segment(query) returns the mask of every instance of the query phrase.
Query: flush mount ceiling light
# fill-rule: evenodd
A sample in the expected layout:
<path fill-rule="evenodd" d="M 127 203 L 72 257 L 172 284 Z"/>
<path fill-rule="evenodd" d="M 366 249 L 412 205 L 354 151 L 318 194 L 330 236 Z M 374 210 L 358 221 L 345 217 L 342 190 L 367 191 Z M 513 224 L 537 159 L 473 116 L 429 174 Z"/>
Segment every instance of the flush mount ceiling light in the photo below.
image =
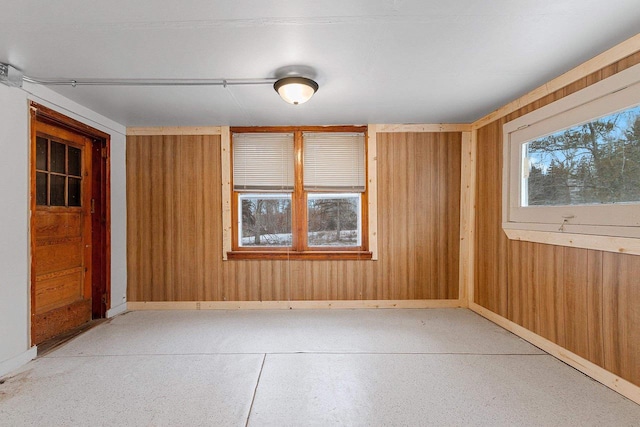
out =
<path fill-rule="evenodd" d="M 315 93 L 319 87 L 317 83 L 309 78 L 301 77 L 285 77 L 278 80 L 274 83 L 274 88 L 285 102 L 296 105 L 307 102 Z"/>

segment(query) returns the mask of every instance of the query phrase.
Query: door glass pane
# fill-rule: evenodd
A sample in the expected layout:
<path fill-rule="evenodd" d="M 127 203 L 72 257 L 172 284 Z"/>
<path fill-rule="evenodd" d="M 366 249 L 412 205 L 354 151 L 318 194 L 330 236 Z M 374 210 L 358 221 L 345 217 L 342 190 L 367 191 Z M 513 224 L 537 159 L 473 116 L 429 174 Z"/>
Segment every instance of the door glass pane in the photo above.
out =
<path fill-rule="evenodd" d="M 308 195 L 308 246 L 328 246 L 345 247 L 361 245 L 360 226 L 360 194 L 356 193 L 344 194 L 325 194 L 317 193 Z"/>
<path fill-rule="evenodd" d="M 68 174 L 75 176 L 81 176 L 81 150 L 72 146 L 68 146 Z"/>
<path fill-rule="evenodd" d="M 50 175 L 51 182 L 50 191 L 50 206 L 65 206 L 65 184 L 66 178 L 64 176 Z"/>
<path fill-rule="evenodd" d="M 286 247 L 292 245 L 291 218 L 291 194 L 240 194 L 239 199 L 239 216 L 240 220 L 239 235 L 240 246 L 247 247 Z"/>
<path fill-rule="evenodd" d="M 52 141 L 51 144 L 51 164 L 50 171 L 58 173 L 65 173 L 65 159 L 66 145 Z"/>
<path fill-rule="evenodd" d="M 36 174 L 36 205 L 47 205 L 47 180 L 48 176 L 46 173 L 38 172 Z"/>
<path fill-rule="evenodd" d="M 47 139 L 40 137 L 36 137 L 36 170 L 42 170 L 47 171 L 47 159 L 48 143 Z"/>
<path fill-rule="evenodd" d="M 81 206 L 81 179 L 69 177 L 68 180 L 68 195 L 69 201 L 68 206 Z"/>

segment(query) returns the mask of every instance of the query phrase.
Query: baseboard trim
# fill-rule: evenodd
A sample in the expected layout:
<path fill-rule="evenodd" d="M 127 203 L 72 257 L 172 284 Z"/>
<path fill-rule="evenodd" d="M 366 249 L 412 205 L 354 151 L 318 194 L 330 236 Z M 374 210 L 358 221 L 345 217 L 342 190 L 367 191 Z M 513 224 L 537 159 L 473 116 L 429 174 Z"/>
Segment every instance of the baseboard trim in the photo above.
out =
<path fill-rule="evenodd" d="M 551 341 L 471 301 L 469 307 L 471 310 L 522 338 L 565 363 L 571 366 L 597 381 L 640 405 L 640 387 L 583 358 Z"/>
<path fill-rule="evenodd" d="M 173 302 L 137 302 L 131 301 L 127 302 L 127 310 L 142 310 L 250 310 L 255 309 L 278 310 L 301 309 L 370 309 L 374 308 L 385 309 L 403 308 L 407 309 L 438 308 L 454 308 L 465 307 L 464 301 L 457 300 L 347 300 L 301 301 L 195 301 Z"/>
<path fill-rule="evenodd" d="M 126 302 L 119 305 L 108 310 L 107 309 L 106 316 L 107 318 L 111 318 L 123 313 L 128 310 L 128 306 L 127 302 Z"/>
<path fill-rule="evenodd" d="M 26 364 L 30 361 L 36 358 L 37 354 L 37 346 L 33 346 L 28 350 L 10 359 L 0 362 L 0 377 L 2 377 Z"/>

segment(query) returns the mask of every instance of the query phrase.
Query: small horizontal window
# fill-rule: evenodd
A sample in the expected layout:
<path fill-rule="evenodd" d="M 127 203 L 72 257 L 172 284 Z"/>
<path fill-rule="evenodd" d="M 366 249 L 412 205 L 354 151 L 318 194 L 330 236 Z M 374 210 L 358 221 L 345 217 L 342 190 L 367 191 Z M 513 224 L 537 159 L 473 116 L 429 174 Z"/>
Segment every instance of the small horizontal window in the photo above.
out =
<path fill-rule="evenodd" d="M 549 135 L 524 144 L 523 151 L 524 158 L 522 190 L 522 206 L 549 206 L 636 203 L 640 201 L 640 105 L 632 107 Z"/>
<path fill-rule="evenodd" d="M 506 124 L 504 128 L 503 221 L 504 228 L 627 237 L 640 237 L 640 85 L 637 67 L 633 67 L 576 93 Z"/>

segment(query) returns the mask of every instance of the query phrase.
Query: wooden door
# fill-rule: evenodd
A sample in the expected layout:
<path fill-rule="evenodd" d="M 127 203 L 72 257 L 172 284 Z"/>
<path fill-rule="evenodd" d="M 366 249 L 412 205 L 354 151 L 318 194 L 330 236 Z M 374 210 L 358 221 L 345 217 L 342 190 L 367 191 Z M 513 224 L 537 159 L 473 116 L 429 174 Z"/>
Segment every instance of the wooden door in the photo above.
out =
<path fill-rule="evenodd" d="M 32 175 L 36 184 L 32 187 L 32 309 L 32 343 L 36 344 L 91 320 L 92 313 L 91 258 L 91 140 L 81 134 L 50 124 L 35 120 L 32 135 Z"/>
<path fill-rule="evenodd" d="M 109 296 L 107 290 L 109 257 L 107 249 L 109 245 L 107 225 L 109 216 L 108 203 L 108 178 L 107 174 L 108 166 L 107 158 L 108 146 L 106 139 L 94 138 L 92 143 L 91 180 L 91 212 L 92 256 L 91 260 L 92 278 L 92 319 L 105 318 L 109 302 Z"/>

